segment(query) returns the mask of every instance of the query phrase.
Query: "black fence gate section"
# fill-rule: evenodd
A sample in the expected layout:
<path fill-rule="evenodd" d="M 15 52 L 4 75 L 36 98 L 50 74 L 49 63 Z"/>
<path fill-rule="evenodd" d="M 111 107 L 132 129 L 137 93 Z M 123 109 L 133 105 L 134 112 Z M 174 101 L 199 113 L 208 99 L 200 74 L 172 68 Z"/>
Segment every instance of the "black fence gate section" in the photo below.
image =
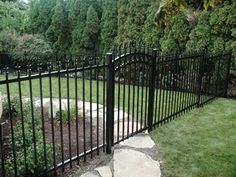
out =
<path fill-rule="evenodd" d="M 157 50 L 148 47 L 132 44 L 118 50 L 112 54 L 107 54 L 108 70 L 108 78 L 107 82 L 108 86 L 107 95 L 107 152 L 111 152 L 111 147 L 116 144 L 138 133 L 146 130 L 151 131 L 155 128 L 171 121 L 180 115 L 196 107 L 199 107 L 217 97 L 223 97 L 227 96 L 227 89 L 231 59 L 231 53 L 224 53 L 211 55 L 204 52 L 199 53 L 167 55 L 163 56 L 159 54 Z"/>
<path fill-rule="evenodd" d="M 0 173 L 2 177 L 35 176 L 43 176 L 60 174 L 75 164 L 79 164 L 87 160 L 89 155 L 92 158 L 102 152 L 111 153 L 112 146 L 138 133 L 146 130 L 151 131 L 155 128 L 171 121 L 193 108 L 201 106 L 219 96 L 226 96 L 231 58 L 231 53 L 225 53 L 210 55 L 206 53 L 201 53 L 162 55 L 156 50 L 142 44 L 131 44 L 120 47 L 111 53 L 104 55 L 96 55 L 80 57 L 75 57 L 64 65 L 60 62 L 43 66 L 39 65 L 37 70 L 22 71 L 20 67 L 7 69 L 0 75 L 0 87 L 3 103 L 3 113 L 0 119 Z"/>

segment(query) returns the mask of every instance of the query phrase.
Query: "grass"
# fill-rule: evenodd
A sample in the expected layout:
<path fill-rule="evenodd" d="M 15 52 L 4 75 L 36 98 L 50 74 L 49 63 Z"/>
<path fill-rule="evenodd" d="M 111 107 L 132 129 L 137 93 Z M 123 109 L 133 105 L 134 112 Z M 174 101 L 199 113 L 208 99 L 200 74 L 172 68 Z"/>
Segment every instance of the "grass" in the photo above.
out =
<path fill-rule="evenodd" d="M 97 103 L 97 94 L 99 99 L 98 102 L 103 105 L 103 99 L 104 95 L 106 100 L 106 82 L 105 84 L 105 88 L 103 81 L 98 81 L 93 80 L 90 86 L 90 80 L 85 79 L 85 85 L 84 83 L 85 90 L 84 95 L 85 93 L 85 101 L 91 102 L 90 101 L 90 99 L 92 100 L 93 103 Z M 54 77 L 52 77 L 52 96 L 53 98 L 57 98 L 59 97 L 59 93 L 58 78 Z M 32 91 L 33 97 L 40 97 L 40 90 L 39 79 L 35 79 L 33 80 L 32 81 Z M 44 78 L 42 79 L 43 91 L 43 97 L 47 98 L 50 97 L 49 80 L 48 78 Z M 67 93 L 68 89 L 67 84 L 67 79 L 65 78 L 61 78 L 61 97 L 63 98 L 67 98 Z M 70 78 L 69 81 L 69 93 L 70 99 L 75 99 L 75 78 Z M 29 81 L 22 81 L 21 83 L 22 95 L 28 97 L 30 96 Z M 83 100 L 83 81 L 80 77 L 77 81 L 78 95 L 78 100 Z M 18 85 L 17 81 L 16 83 L 11 83 L 10 86 L 10 95 L 14 96 L 19 97 Z M 133 89 L 131 85 L 130 90 L 130 105 L 132 105 L 132 99 L 134 96 L 135 104 L 137 103 L 137 99 L 141 102 L 141 87 L 140 90 L 140 97 L 138 99 L 137 97 L 137 95 L 133 95 Z M 120 105 L 122 108 L 123 104 L 123 96 L 124 88 L 122 84 L 120 86 Z M 126 85 L 125 88 L 125 108 L 128 109 L 128 85 Z M 118 103 L 118 84 L 115 84 L 115 104 L 117 107 Z M 0 90 L 1 92 L 6 94 L 7 93 L 6 86 L 7 85 L 0 85 Z M 146 87 L 144 87 L 144 88 L 143 96 L 143 100 L 145 103 Z M 0 75 L 0 80 L 1 80 L 5 79 L 3 78 L 5 77 Z M 98 85 L 98 91 L 97 88 L 97 83 Z M 137 90 L 137 87 L 134 88 Z M 90 87 L 91 89 L 91 94 L 90 91 Z M 90 95 L 92 95 L 91 99 L 90 96 Z"/>
<path fill-rule="evenodd" d="M 119 100 L 118 97 L 118 88 L 119 88 L 118 84 L 115 84 L 115 107 L 118 108 L 118 101 L 120 101 L 120 109 L 123 110 L 123 101 L 125 101 L 124 107 L 126 112 L 128 112 L 128 107 L 132 116 L 133 112 L 135 117 L 138 108 L 139 118 L 141 115 L 141 109 L 143 112 L 142 116 L 143 120 L 146 114 L 147 117 L 148 89 L 145 88 L 147 87 L 143 87 L 143 97 L 142 96 L 142 86 L 139 87 L 139 97 L 137 93 L 138 91 L 138 86 L 130 86 L 130 107 L 129 104 L 129 98 L 128 94 L 129 86 L 127 85 L 123 86 L 123 84 L 120 85 L 120 95 Z M 92 80 L 92 98 L 90 98 L 90 85 L 90 80 L 85 80 L 85 101 L 90 102 L 91 99 L 93 103 L 97 103 L 97 92 L 99 97 L 98 103 L 103 105 L 103 98 L 104 94 L 103 90 L 107 91 L 104 88 L 103 81 L 98 81 Z M 43 92 L 43 97 L 50 98 L 49 82 L 49 78 L 42 78 Z M 52 98 L 58 98 L 59 96 L 58 82 L 58 78 L 52 77 Z M 32 82 L 32 88 L 33 92 L 32 93 L 34 97 L 40 97 L 40 90 L 39 79 L 33 79 Z M 69 78 L 69 94 L 71 99 L 75 99 L 75 78 Z M 21 83 L 22 95 L 28 97 L 30 96 L 29 81 L 22 81 Z M 61 78 L 61 98 L 67 98 L 67 78 Z M 10 95 L 14 96 L 19 97 L 18 84 L 17 82 L 15 83 L 10 83 Z M 78 85 L 78 100 L 83 100 L 83 80 L 79 78 L 77 81 Z M 165 92 L 165 95 L 172 94 L 172 99 L 176 95 L 183 97 L 184 94 L 190 96 L 190 94 L 183 93 L 170 91 L 165 90 L 161 93 Z M 166 98 L 161 106 L 170 107 L 175 105 L 168 100 Z M 6 89 L 6 85 L 0 85 L 0 91 L 3 93 L 7 93 Z M 188 99 L 184 99 L 180 102 L 185 102 L 187 106 Z M 159 91 L 157 88 L 155 94 L 158 94 L 158 99 L 159 97 L 160 89 Z M 2 75 L 0 75 L 0 80 L 4 80 L 5 77 Z M 97 83 L 98 85 L 98 92 L 97 89 Z M 105 94 L 105 100 L 106 98 L 106 92 Z M 147 99 L 145 98 L 147 94 Z M 162 110 L 166 111 L 167 109 Z M 140 103 L 143 102 L 143 104 Z M 175 104 L 178 105 L 180 104 Z M 134 109 L 133 107 L 134 104 Z"/>
<path fill-rule="evenodd" d="M 236 177 L 236 100 L 218 99 L 213 102 L 199 109 L 195 109 L 174 121 L 157 129 L 151 133 L 151 135 L 159 148 L 163 162 L 163 170 L 164 176 L 183 177 Z"/>

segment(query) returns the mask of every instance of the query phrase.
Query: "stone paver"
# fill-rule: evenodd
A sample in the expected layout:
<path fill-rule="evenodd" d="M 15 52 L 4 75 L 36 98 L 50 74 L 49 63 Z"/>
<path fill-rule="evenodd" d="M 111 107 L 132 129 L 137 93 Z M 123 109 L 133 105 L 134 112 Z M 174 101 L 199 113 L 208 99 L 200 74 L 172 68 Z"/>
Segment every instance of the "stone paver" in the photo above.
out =
<path fill-rule="evenodd" d="M 133 147 L 134 148 L 154 148 L 152 147 L 156 145 L 155 144 L 152 139 L 151 139 L 149 135 L 144 135 L 142 136 L 135 136 L 125 141 L 120 143 L 120 145 L 125 146 Z"/>
<path fill-rule="evenodd" d="M 99 167 L 94 170 L 98 171 L 101 176 L 102 177 L 112 177 L 112 173 L 110 167 L 111 166 L 102 166 L 104 167 Z"/>
<path fill-rule="evenodd" d="M 160 177 L 161 175 L 160 170 L 160 166 L 158 162 L 153 160 L 147 155 L 141 152 L 135 150 L 127 149 L 119 149 L 114 151 L 114 177 Z"/>
<path fill-rule="evenodd" d="M 133 125 L 133 129 L 134 133 L 136 130 L 136 126 L 137 126 L 137 130 L 140 130 L 141 128 L 141 126 L 139 122 L 138 124 L 135 120 L 134 122 L 130 121 L 128 125 L 128 123 L 125 119 L 124 125 L 123 122 L 124 121 L 119 122 L 119 124 L 117 123 L 114 124 L 114 137 L 117 137 L 118 135 L 118 133 L 120 138 L 121 138 L 123 134 L 123 126 L 124 126 L 124 136 L 127 136 L 128 130 L 128 126 L 129 128 L 129 134 L 132 134 L 132 127 Z M 118 132 L 118 124 L 119 125 L 119 134 Z"/>
<path fill-rule="evenodd" d="M 81 177 L 102 177 L 98 174 L 99 173 L 94 171 L 92 172 L 88 172 L 80 176 Z"/>
<path fill-rule="evenodd" d="M 104 166 L 98 167 L 93 171 L 97 171 L 101 177 L 161 177 L 160 163 L 153 159 L 158 159 L 158 154 L 157 150 L 153 141 L 147 133 L 141 133 L 119 144 L 114 147 L 114 151 L 112 155 L 112 160 L 108 162 Z M 91 172 L 85 174 L 95 174 Z M 89 177 L 83 175 L 80 177 Z M 90 177 L 95 177 L 91 175 Z"/>
<path fill-rule="evenodd" d="M 119 111 L 115 109 L 114 112 L 114 122 L 117 122 L 118 120 L 118 116 L 120 120 L 123 120 L 123 116 L 125 120 L 128 118 L 128 114 L 124 112 L 121 110 L 119 110 Z"/>

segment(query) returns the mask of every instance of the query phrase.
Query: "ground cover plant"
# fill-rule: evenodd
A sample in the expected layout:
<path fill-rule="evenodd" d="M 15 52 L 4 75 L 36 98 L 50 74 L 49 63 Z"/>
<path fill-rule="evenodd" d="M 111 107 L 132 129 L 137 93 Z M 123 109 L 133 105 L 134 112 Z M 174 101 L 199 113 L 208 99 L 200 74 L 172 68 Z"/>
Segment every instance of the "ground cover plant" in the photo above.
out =
<path fill-rule="evenodd" d="M 34 119 L 32 119 L 32 115 L 30 102 L 25 102 L 23 107 L 21 109 L 20 103 L 18 99 L 14 97 L 11 102 L 11 110 L 8 109 L 8 103 L 6 99 L 4 99 L 3 104 L 3 119 L 9 120 L 10 113 L 13 117 L 13 124 L 14 124 L 13 128 L 15 144 L 14 143 L 15 148 L 15 152 L 17 157 L 16 161 L 18 172 L 18 177 L 23 177 L 30 174 L 34 174 L 34 170 L 43 171 L 45 170 L 44 155 L 44 149 L 43 142 L 45 141 L 47 142 L 45 147 L 46 151 L 46 160 L 49 167 L 52 163 L 52 147 L 51 143 L 49 143 L 48 139 L 43 139 L 41 126 L 42 127 L 41 117 L 41 113 L 39 108 L 34 107 Z M 4 147 L 5 152 L 6 160 L 5 164 L 6 172 L 9 176 L 14 176 L 14 170 L 13 166 L 14 160 L 12 151 L 12 139 L 8 138 L 5 142 L 5 149 Z M 38 161 L 35 163 L 35 158 L 34 143 L 38 149 L 36 153 Z M 7 131 L 7 136 L 11 137 L 11 131 L 9 127 Z M 35 129 L 32 129 L 32 125 L 34 125 Z M 23 121 L 21 116 L 24 116 Z"/>

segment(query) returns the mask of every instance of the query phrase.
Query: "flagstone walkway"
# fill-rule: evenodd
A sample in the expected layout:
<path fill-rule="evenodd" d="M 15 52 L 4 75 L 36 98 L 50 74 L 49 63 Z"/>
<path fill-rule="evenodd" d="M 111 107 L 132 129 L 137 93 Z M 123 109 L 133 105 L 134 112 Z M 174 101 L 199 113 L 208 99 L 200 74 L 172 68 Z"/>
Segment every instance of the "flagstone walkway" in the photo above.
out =
<path fill-rule="evenodd" d="M 160 164 L 158 161 L 158 154 L 157 149 L 153 141 L 147 133 L 141 133 L 119 144 L 114 147 L 113 152 L 111 156 L 111 159 L 104 164 L 100 165 L 99 163 L 94 169 L 90 169 L 86 172 L 79 171 L 70 177 L 161 177 Z"/>

